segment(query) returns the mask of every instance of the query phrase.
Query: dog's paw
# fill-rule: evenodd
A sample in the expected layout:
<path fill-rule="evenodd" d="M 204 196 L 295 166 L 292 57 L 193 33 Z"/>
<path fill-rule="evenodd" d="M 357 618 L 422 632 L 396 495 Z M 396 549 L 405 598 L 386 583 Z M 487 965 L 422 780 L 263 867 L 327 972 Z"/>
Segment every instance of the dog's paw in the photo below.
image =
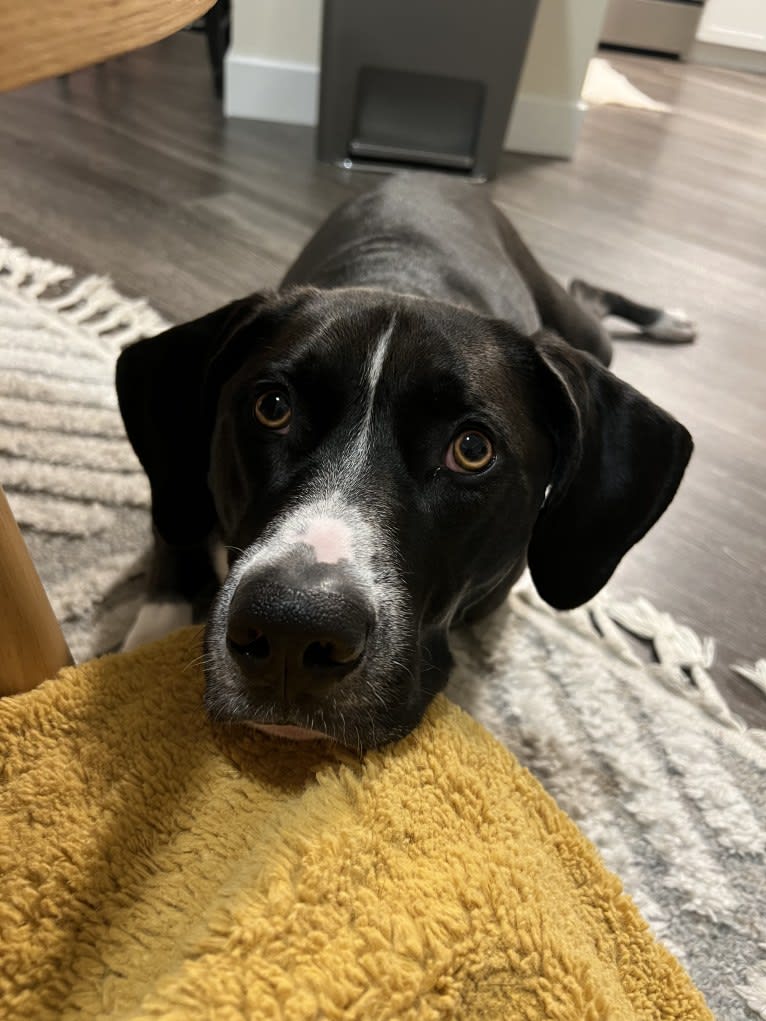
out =
<path fill-rule="evenodd" d="M 690 343 L 696 338 L 696 326 L 682 309 L 668 309 L 662 311 L 658 318 L 651 324 L 643 327 L 642 332 L 653 339 L 670 343 Z"/>
<path fill-rule="evenodd" d="M 135 621 L 121 647 L 122 652 L 130 651 L 140 646 L 163 637 L 180 628 L 191 624 L 193 620 L 192 607 L 187 601 L 147 601 L 140 609 Z"/>

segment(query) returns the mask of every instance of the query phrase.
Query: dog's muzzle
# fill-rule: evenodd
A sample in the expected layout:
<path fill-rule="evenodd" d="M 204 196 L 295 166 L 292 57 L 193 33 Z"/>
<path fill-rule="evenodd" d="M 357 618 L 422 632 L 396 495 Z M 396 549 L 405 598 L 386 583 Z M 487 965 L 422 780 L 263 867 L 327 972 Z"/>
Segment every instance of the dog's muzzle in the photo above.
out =
<path fill-rule="evenodd" d="M 332 694 L 333 687 L 361 664 L 373 621 L 373 611 L 344 570 L 337 565 L 294 563 L 289 567 L 269 568 L 247 573 L 240 581 L 233 595 L 229 609 L 226 639 L 227 649 L 247 685 L 251 697 L 283 706 L 286 711 L 311 704 Z"/>
<path fill-rule="evenodd" d="M 396 568 L 391 543 L 378 520 L 373 528 L 358 509 L 347 504 L 338 496 L 298 507 L 242 552 L 233 563 L 211 610 L 205 634 L 205 705 L 213 721 L 251 725 L 280 738 L 326 737 L 355 750 L 378 746 L 413 729 L 410 723 L 421 711 L 416 637 L 406 587 Z"/>

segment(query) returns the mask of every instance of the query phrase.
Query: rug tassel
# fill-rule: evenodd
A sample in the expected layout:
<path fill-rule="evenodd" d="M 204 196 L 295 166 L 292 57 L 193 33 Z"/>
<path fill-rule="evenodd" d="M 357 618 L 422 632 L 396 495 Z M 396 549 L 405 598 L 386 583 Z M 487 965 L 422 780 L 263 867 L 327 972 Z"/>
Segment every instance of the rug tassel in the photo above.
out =
<path fill-rule="evenodd" d="M 738 730 L 745 730 L 745 725 L 732 713 L 709 673 L 715 658 L 715 643 L 711 637 L 701 638 L 690 628 L 675 621 L 670 614 L 659 611 L 643 597 L 631 603 L 604 601 L 603 606 L 611 618 L 627 631 L 651 643 L 658 660 L 658 664 L 648 667 L 654 675 L 673 690 L 694 702 L 710 715 L 726 725 Z"/>
<path fill-rule="evenodd" d="M 715 660 L 715 643 L 711 637 L 701 638 L 689 627 L 676 622 L 670 614 L 659 611 L 643 596 L 630 603 L 613 600 L 605 590 L 588 604 L 573 611 L 559 612 L 552 609 L 538 595 L 529 575 L 525 574 L 513 593 L 531 607 L 567 624 L 572 630 L 604 643 L 625 661 L 644 668 L 661 683 L 678 695 L 694 703 L 710 716 L 728 728 L 741 732 L 746 731 L 758 741 L 766 737 L 766 731 L 748 726 L 730 710 L 709 672 Z M 731 668 L 766 694 L 766 658 L 751 666 L 742 664 Z M 647 666 L 633 650 L 620 629 L 651 644 L 658 662 Z"/>
<path fill-rule="evenodd" d="M 629 644 L 625 636 L 616 625 L 609 613 L 608 608 L 601 599 L 595 599 L 588 607 L 595 625 L 601 635 L 602 639 L 611 650 L 622 659 L 634 665 L 642 666 L 642 661 Z"/>
<path fill-rule="evenodd" d="M 36 297 L 50 287 L 74 276 L 74 272 L 71 268 L 32 256 L 24 250 L 13 245 L 0 236 L 0 280 L 6 285 L 21 293 Z"/>
<path fill-rule="evenodd" d="M 761 1018 L 766 1019 L 766 968 L 763 965 L 749 969 L 747 985 L 735 986 L 736 991 L 748 1006 Z"/>
<path fill-rule="evenodd" d="M 732 665 L 732 670 L 756 687 L 762 694 L 766 695 L 766 659 L 759 659 L 754 665 L 742 664 L 736 664 Z"/>
<path fill-rule="evenodd" d="M 94 335 L 105 337 L 114 351 L 135 340 L 161 332 L 170 325 L 142 299 L 125 299 L 114 287 L 108 277 L 91 275 L 74 282 L 63 292 L 49 297 L 44 296 L 47 290 L 75 277 L 74 269 L 36 258 L 0 237 L 0 282 L 24 296 L 32 299 Z"/>

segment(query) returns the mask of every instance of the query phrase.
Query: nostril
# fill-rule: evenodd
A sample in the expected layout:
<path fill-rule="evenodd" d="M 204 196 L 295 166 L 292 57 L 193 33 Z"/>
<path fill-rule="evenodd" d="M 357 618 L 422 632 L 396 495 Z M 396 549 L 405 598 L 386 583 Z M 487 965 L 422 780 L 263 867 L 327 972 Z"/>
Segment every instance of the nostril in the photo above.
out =
<path fill-rule="evenodd" d="M 329 668 L 349 665 L 359 658 L 360 654 L 359 650 L 336 640 L 319 640 L 311 643 L 305 648 L 303 655 L 303 665 L 308 668 Z"/>
<path fill-rule="evenodd" d="M 230 649 L 238 654 L 247 656 L 253 659 L 267 659 L 271 653 L 269 642 L 265 634 L 255 629 L 242 629 L 234 632 L 230 631 L 227 640 Z"/>

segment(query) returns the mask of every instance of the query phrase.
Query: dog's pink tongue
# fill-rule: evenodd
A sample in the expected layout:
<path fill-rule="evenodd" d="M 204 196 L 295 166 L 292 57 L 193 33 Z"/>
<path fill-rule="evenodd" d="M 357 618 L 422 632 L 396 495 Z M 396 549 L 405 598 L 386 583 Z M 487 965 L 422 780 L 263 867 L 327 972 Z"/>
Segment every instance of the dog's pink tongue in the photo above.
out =
<path fill-rule="evenodd" d="M 328 736 L 320 732 L 289 725 L 252 724 L 256 729 L 261 732 L 271 736 L 298 741 L 313 740 L 325 738 Z"/>

